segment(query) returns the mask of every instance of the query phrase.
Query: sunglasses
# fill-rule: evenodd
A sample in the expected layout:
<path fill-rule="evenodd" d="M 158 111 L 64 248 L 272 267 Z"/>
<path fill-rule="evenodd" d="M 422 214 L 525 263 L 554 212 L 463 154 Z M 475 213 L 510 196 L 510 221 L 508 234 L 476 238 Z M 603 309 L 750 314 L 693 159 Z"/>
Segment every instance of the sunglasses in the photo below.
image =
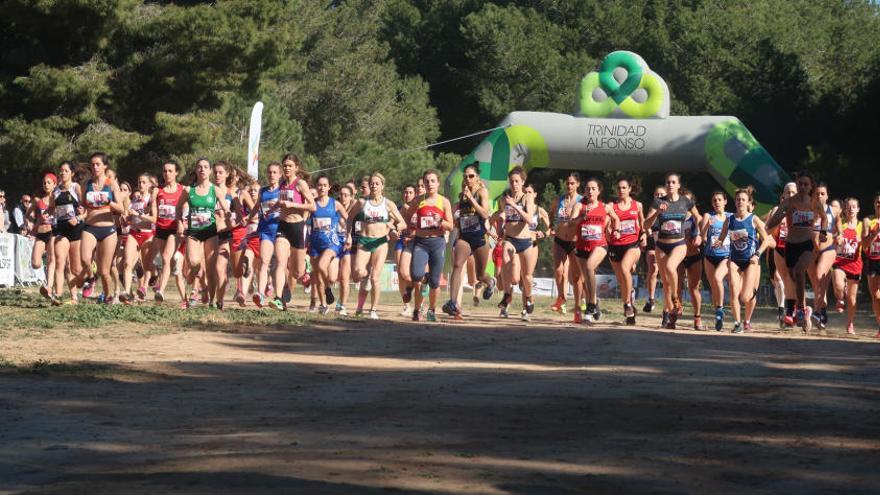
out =
<path fill-rule="evenodd" d="M 465 177 L 469 179 L 477 177 L 477 175 L 475 174 L 466 174 Z"/>

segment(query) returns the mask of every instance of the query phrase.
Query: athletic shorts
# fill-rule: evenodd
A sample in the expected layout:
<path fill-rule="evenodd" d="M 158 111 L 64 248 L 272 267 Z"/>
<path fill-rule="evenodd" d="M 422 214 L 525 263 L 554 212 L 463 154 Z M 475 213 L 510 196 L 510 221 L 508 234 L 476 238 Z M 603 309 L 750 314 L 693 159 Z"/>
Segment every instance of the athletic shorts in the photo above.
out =
<path fill-rule="evenodd" d="M 172 229 L 165 229 L 157 228 L 155 234 L 156 239 L 167 240 L 171 236 L 176 234 L 176 230 Z"/>
<path fill-rule="evenodd" d="M 693 265 L 702 261 L 703 257 L 703 253 L 698 253 L 693 255 L 685 257 L 682 261 L 683 266 L 687 269 Z"/>
<path fill-rule="evenodd" d="M 376 251 L 380 247 L 388 242 L 387 236 L 377 237 L 370 237 L 360 236 L 357 241 L 359 250 L 363 250 L 367 251 L 371 253 Z"/>
<path fill-rule="evenodd" d="M 140 247 L 154 236 L 154 232 L 151 230 L 147 230 L 143 231 L 136 229 L 131 229 L 131 237 L 135 239 L 138 247 Z"/>
<path fill-rule="evenodd" d="M 215 224 L 204 229 L 194 230 L 188 230 L 186 234 L 188 238 L 189 237 L 200 242 L 204 242 L 218 235 Z"/>
<path fill-rule="evenodd" d="M 513 245 L 514 249 L 517 254 L 524 252 L 528 249 L 533 247 L 533 240 L 529 238 L 524 239 L 508 237 L 505 237 L 505 241 Z"/>
<path fill-rule="evenodd" d="M 306 249 L 306 221 L 292 222 L 278 221 L 277 235 L 282 236 L 289 241 L 292 248 L 297 249 Z"/>
<path fill-rule="evenodd" d="M 502 243 L 498 243 L 495 247 L 492 252 L 492 259 L 494 264 L 496 268 L 500 268 L 503 262 L 503 247 Z"/>
<path fill-rule="evenodd" d="M 470 246 L 472 253 L 486 245 L 485 234 L 482 230 L 478 232 L 469 232 L 461 233 L 458 239 L 466 242 Z"/>
<path fill-rule="evenodd" d="M 55 226 L 56 236 L 64 237 L 71 242 L 81 241 L 81 235 L 84 229 L 84 225 L 81 221 L 72 227 L 68 222 L 64 222 Z"/>
<path fill-rule="evenodd" d="M 867 272 L 869 276 L 880 276 L 880 260 L 867 259 Z"/>
<path fill-rule="evenodd" d="M 623 258 L 628 251 L 632 249 L 639 249 L 639 241 L 637 241 L 632 243 L 623 245 L 611 245 L 607 246 L 608 252 L 608 257 L 611 262 L 621 262 Z"/>
<path fill-rule="evenodd" d="M 275 221 L 267 222 L 263 220 L 260 220 L 257 231 L 260 241 L 269 241 L 274 243 L 278 232 L 279 222 Z"/>
<path fill-rule="evenodd" d="M 320 239 L 312 238 L 308 250 L 309 257 L 319 257 L 325 250 L 331 250 L 334 254 L 334 256 L 338 257 L 343 247 L 337 242 L 333 243 Z"/>
<path fill-rule="evenodd" d="M 607 254 L 607 246 L 597 246 L 592 250 L 586 250 L 578 249 L 575 251 L 575 255 L 580 258 L 584 259 L 588 259 L 595 250 L 600 248 L 605 249 Z"/>
<path fill-rule="evenodd" d="M 746 270 L 750 264 L 750 260 L 736 260 L 730 259 L 731 263 L 738 267 L 739 271 L 742 272 L 746 271 Z"/>
<path fill-rule="evenodd" d="M 576 246 L 576 241 L 573 240 L 571 241 L 564 240 L 554 236 L 554 243 L 564 250 L 566 254 L 571 254 L 575 250 Z"/>
<path fill-rule="evenodd" d="M 232 241 L 233 237 L 233 231 L 229 230 L 225 230 L 227 231 L 218 232 L 218 242 L 221 243 L 228 242 Z"/>
<path fill-rule="evenodd" d="M 785 255 L 786 261 L 786 266 L 790 269 L 794 268 L 803 253 L 811 252 L 814 247 L 812 239 L 797 243 L 789 242 L 786 243 Z"/>
<path fill-rule="evenodd" d="M 668 255 L 672 252 L 673 249 L 679 246 L 684 246 L 687 242 L 683 239 L 670 243 L 661 243 L 657 242 L 655 247 L 663 252 Z"/>
<path fill-rule="evenodd" d="M 36 241 L 40 241 L 46 244 L 48 244 L 52 238 L 52 231 L 47 231 L 49 232 L 40 233 L 36 233 L 34 236 Z"/>
<path fill-rule="evenodd" d="M 100 242 L 104 240 L 114 234 L 116 234 L 116 230 L 114 226 L 100 226 L 85 225 L 84 231 L 89 233 L 94 236 L 97 242 Z"/>
<path fill-rule="evenodd" d="M 716 268 L 720 265 L 721 262 L 728 259 L 728 257 L 724 256 L 714 256 L 704 255 L 704 259 L 708 261 Z"/>
<path fill-rule="evenodd" d="M 247 228 L 244 226 L 240 226 L 232 229 L 232 243 L 233 249 L 239 249 L 247 235 Z"/>

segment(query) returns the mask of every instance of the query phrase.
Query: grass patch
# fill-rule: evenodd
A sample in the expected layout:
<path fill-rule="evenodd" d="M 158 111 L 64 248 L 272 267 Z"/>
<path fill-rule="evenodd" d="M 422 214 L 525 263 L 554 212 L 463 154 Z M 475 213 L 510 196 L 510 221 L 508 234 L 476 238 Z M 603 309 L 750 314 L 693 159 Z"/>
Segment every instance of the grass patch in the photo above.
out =
<path fill-rule="evenodd" d="M 0 372 L 8 372 L 26 375 L 49 376 L 61 376 L 94 377 L 107 373 L 112 370 L 111 366 L 104 364 L 86 362 L 64 363 L 54 363 L 47 360 L 41 359 L 28 363 L 18 364 L 0 357 Z"/>

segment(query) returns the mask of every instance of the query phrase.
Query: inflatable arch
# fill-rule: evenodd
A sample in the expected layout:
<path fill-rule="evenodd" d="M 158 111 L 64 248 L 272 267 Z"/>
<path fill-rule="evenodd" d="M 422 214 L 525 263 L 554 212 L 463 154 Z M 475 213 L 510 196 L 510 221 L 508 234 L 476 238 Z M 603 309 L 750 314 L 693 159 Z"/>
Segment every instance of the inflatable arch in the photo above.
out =
<path fill-rule="evenodd" d="M 633 172 L 705 171 L 711 174 L 731 196 L 737 188 L 752 185 L 755 189 L 756 210 L 763 213 L 778 202 L 779 193 L 789 177 L 737 118 L 730 116 L 670 116 L 670 99 L 668 87 L 663 79 L 651 70 L 639 55 L 626 51 L 616 51 L 606 56 L 597 70 L 586 75 L 580 82 L 576 114 L 517 111 L 506 116 L 495 131 L 490 134 L 467 156 L 447 179 L 447 192 L 450 198 L 458 197 L 463 167 L 478 161 L 481 176 L 487 184 L 491 198 L 498 198 L 507 187 L 507 172 L 519 164 L 528 170 L 546 167 L 577 170 L 609 170 Z"/>

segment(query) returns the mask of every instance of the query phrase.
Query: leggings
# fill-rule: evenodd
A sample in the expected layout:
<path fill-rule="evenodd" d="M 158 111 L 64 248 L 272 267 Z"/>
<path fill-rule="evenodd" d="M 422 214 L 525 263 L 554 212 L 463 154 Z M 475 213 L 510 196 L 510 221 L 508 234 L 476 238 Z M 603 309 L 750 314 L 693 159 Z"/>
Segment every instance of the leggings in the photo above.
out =
<path fill-rule="evenodd" d="M 442 272 L 445 260 L 445 256 L 446 242 L 444 237 L 427 237 L 429 238 L 416 237 L 414 240 L 414 245 L 411 263 L 411 275 L 413 280 L 417 281 L 422 279 L 425 275 L 424 270 L 426 263 L 428 264 L 429 282 L 430 288 L 435 289 L 439 287 Z"/>

